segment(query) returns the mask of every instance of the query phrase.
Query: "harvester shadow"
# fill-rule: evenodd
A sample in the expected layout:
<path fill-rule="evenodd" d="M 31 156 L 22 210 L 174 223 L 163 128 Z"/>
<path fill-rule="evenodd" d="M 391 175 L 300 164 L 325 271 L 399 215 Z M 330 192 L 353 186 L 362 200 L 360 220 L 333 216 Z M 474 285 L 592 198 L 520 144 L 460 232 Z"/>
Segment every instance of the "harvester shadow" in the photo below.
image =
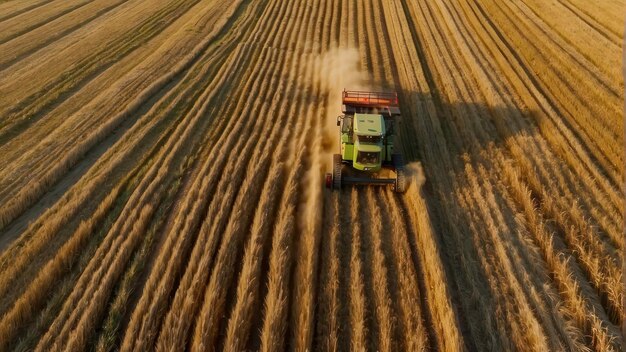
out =
<path fill-rule="evenodd" d="M 485 175 L 493 175 L 502 169 L 502 164 L 493 157 L 499 155 L 510 156 L 509 143 L 529 143 L 538 132 L 537 126 L 544 117 L 536 111 L 522 110 L 514 106 L 493 106 L 480 102 L 446 102 L 437 94 L 429 95 L 416 92 L 401 92 L 403 120 L 400 132 L 401 145 L 407 162 L 420 162 L 426 179 L 419 192 L 425 200 L 438 251 L 437 255 L 443 264 L 447 280 L 442 283 L 450 293 L 462 334 L 468 338 L 464 339 L 469 350 L 477 350 L 469 336 L 477 334 L 486 338 L 490 335 L 488 326 L 477 326 L 471 323 L 485 318 L 477 308 L 478 304 L 495 305 L 490 289 L 490 275 L 480 263 L 481 252 L 488 250 L 484 234 L 487 230 L 483 230 L 470 213 L 469 209 L 464 209 L 457 196 L 461 193 L 471 194 L 476 191 L 467 178 L 466 167 L 470 164 L 479 179 L 478 168 L 483 168 Z M 508 221 L 512 221 L 511 215 L 517 212 L 506 203 L 502 189 L 494 186 L 491 195 Z M 475 302 L 467 303 L 470 286 L 477 287 L 481 294 L 472 298 Z M 463 268 L 472 263 L 473 278 L 463 278 Z M 409 211 L 406 198 L 399 196 L 405 206 L 403 211 Z M 412 242 L 413 258 L 420 249 Z M 513 234 L 499 232 L 498 236 L 507 237 Z M 497 307 L 491 306 L 487 311 L 495 312 Z M 496 321 L 496 317 L 492 316 L 490 321 Z M 420 265 L 416 260 L 416 268 Z M 470 327 L 474 333 L 470 334 Z"/>
<path fill-rule="evenodd" d="M 462 209 L 455 198 L 459 193 L 473 188 L 465 177 L 465 165 L 481 166 L 489 176 L 503 166 L 492 158 L 496 154 L 508 156 L 512 138 L 523 137 L 522 143 L 532 139 L 543 116 L 533 111 L 521 110 L 514 106 L 493 106 L 480 102 L 446 102 L 437 94 L 430 95 L 417 92 L 398 91 L 402 116 L 396 128 L 397 138 L 395 144 L 400 148 L 410 169 L 420 170 L 410 166 L 420 162 L 425 178 L 422 188 L 417 190 L 424 199 L 433 231 L 436 253 L 428 253 L 439 258 L 443 264 L 446 280 L 442 284 L 450 294 L 462 334 L 467 337 L 468 349 L 474 350 L 470 331 L 471 322 L 480 319 L 478 310 L 465 310 L 468 306 L 463 304 L 469 283 L 459 278 L 460 266 L 465 265 L 464 260 L 480 264 L 480 253 L 487 244 L 474 240 L 482 229 L 476 227 L 476 219 L 467 211 Z M 401 211 L 411 252 L 411 258 L 418 274 L 419 291 L 426 292 L 424 270 L 428 270 L 419 258 L 424 258 L 418 237 L 426 235 L 421 233 L 406 216 L 411 210 L 408 195 L 393 195 L 401 209 L 385 209 L 385 218 L 393 221 L 392 212 Z M 356 225 L 350 223 L 353 216 L 350 209 L 351 188 L 356 188 L 360 192 L 366 192 L 366 186 L 353 186 L 336 192 L 338 196 L 340 228 L 352 229 Z M 475 265 L 475 286 L 479 287 L 481 295 L 474 299 L 492 303 L 489 288 L 490 277 L 483 266 Z M 339 243 L 341 267 L 350 267 L 350 258 L 342 258 L 342 254 L 351 253 L 350 244 L 352 233 L 344 231 L 340 234 L 348 239 Z M 427 321 L 428 333 L 431 341 L 436 341 L 436 333 L 431 329 L 434 325 L 428 303 L 423 294 L 419 303 Z M 349 302 L 349 295 L 343 290 L 348 290 L 350 273 L 339 278 L 343 301 Z M 493 196 L 499 206 L 508 207 L 501 189 L 493 186 Z M 391 205 L 384 204 L 383 189 L 375 187 L 374 196 L 383 208 Z M 395 256 L 390 250 L 383 254 L 390 263 Z M 462 238 L 445 235 L 461 230 Z M 371 275 L 372 268 L 364 265 L 364 275 Z M 482 329 L 485 336 L 489 334 L 486 327 L 472 327 L 471 329 Z M 358 220 L 362 228 L 369 225 L 369 221 Z M 516 214 L 514 209 L 501 211 L 505 214 Z M 368 240 L 368 236 L 361 236 L 361 246 Z M 449 211 L 452 206 L 462 210 L 453 213 Z M 366 262 L 369 258 L 363 257 L 361 261 Z M 332 192 L 325 192 L 327 198 Z M 505 232 L 499 236 L 509 236 Z M 357 207 L 367 208 L 364 204 Z M 421 214 L 412 214 L 418 218 Z M 393 276 L 393 269 L 388 274 Z"/>

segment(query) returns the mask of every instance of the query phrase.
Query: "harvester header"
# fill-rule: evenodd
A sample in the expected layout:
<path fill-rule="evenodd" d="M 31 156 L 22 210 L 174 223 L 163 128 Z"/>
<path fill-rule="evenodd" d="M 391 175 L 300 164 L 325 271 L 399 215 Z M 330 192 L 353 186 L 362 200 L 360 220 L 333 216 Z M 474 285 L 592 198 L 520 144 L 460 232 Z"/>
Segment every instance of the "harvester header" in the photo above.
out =
<path fill-rule="evenodd" d="M 342 110 L 344 114 L 365 113 L 371 113 L 375 112 L 392 116 L 400 115 L 398 96 L 396 92 L 374 92 L 350 90 L 344 90 L 342 93 Z"/>

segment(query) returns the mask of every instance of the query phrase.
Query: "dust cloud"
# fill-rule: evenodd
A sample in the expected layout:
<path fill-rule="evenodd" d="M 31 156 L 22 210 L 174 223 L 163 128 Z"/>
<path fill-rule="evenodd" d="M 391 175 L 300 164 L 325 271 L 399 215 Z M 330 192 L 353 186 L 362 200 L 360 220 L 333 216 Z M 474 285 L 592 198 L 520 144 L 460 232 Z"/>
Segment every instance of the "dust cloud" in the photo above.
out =
<path fill-rule="evenodd" d="M 406 176 L 408 183 L 408 190 L 412 189 L 416 191 L 419 191 L 425 182 L 426 178 L 422 166 L 420 162 L 411 162 L 405 165 L 405 170 Z"/>
<path fill-rule="evenodd" d="M 316 130 L 312 147 L 314 152 L 310 160 L 312 168 L 303 174 L 302 182 L 306 185 L 300 195 L 300 201 L 298 215 L 298 228 L 301 233 L 317 233 L 321 225 L 319 214 L 322 205 L 323 175 L 327 172 L 332 172 L 332 155 L 339 152 L 339 129 L 336 124 L 337 118 L 341 113 L 341 99 L 343 90 L 369 90 L 368 74 L 360 70 L 360 60 L 358 50 L 351 48 L 334 48 L 320 55 L 311 57 L 309 63 L 316 71 L 314 84 L 319 85 L 322 95 L 319 99 L 320 101 L 328 95 L 322 118 L 323 122 L 321 130 Z"/>
<path fill-rule="evenodd" d="M 333 153 L 339 152 L 339 132 L 336 123 L 338 116 L 342 114 L 341 109 L 341 104 L 342 92 L 344 89 L 351 90 L 370 90 L 369 75 L 360 69 L 359 54 L 358 50 L 354 48 L 334 48 L 319 56 L 316 61 L 316 69 L 320 79 L 319 83 L 323 92 L 329 94 L 325 111 L 322 139 L 322 148 L 326 155 L 325 162 L 330 167 Z"/>

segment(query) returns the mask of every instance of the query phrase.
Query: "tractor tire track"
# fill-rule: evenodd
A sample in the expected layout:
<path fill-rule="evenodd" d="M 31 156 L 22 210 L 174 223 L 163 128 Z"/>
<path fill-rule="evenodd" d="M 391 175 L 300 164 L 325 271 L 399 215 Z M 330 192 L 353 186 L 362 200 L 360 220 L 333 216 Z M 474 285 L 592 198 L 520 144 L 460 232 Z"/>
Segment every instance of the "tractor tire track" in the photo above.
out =
<path fill-rule="evenodd" d="M 83 10 L 91 15 L 84 18 L 79 13 L 76 17 L 80 18 L 79 22 L 68 26 L 69 21 L 63 18 L 47 23 L 41 26 L 40 31 L 43 35 L 37 31 L 32 31 L 24 35 L 18 40 L 16 39 L 9 43 L 5 43 L 5 47 L 10 47 L 12 51 L 6 50 L 1 50 L 6 56 L 0 59 L 0 72 L 7 70 L 8 68 L 48 46 L 98 20 L 127 2 L 126 0 L 114 1 L 113 4 L 97 9 L 88 8 Z M 59 31 L 59 27 L 67 27 Z M 4 46 L 0 44 L 0 49 Z M 49 35 L 52 31 L 53 35 Z"/>
<path fill-rule="evenodd" d="M 578 17 L 582 21 L 588 25 L 593 28 L 599 33 L 606 38 L 617 45 L 621 42 L 623 37 L 622 33 L 618 30 L 613 29 L 609 28 L 602 23 L 593 18 L 593 16 L 586 12 L 578 6 L 571 1 L 556 0 Z"/>
<path fill-rule="evenodd" d="M 185 6 L 179 6 L 186 0 L 174 0 L 171 4 L 130 30 L 119 40 L 113 41 L 111 46 L 106 46 L 74 64 L 75 69 L 64 73 L 58 78 L 46 84 L 17 105 L 9 106 L 3 113 L 11 124 L 3 123 L 0 130 L 0 141 L 7 142 L 10 138 L 26 128 L 34 122 L 42 117 L 43 111 L 52 109 L 88 83 L 92 79 L 135 49 L 143 42 L 148 40 L 156 35 L 165 28 L 166 23 L 182 15 L 184 11 L 192 6 L 198 0 L 189 0 Z"/>
<path fill-rule="evenodd" d="M 12 27 L 10 23 L 0 23 L 0 33 L 4 34 L 0 36 L 0 44 L 3 44 L 22 35 L 64 16 L 85 6 L 97 0 L 77 0 L 75 5 L 71 3 L 75 1 L 56 2 L 61 6 L 60 11 L 53 11 L 57 8 L 51 9 L 51 14 L 40 21 L 37 22 L 37 16 L 21 16 L 19 17 L 26 17 L 22 19 L 16 18 L 9 22 L 16 22 Z M 35 22 L 29 24 L 30 21 Z M 39 11 L 39 13 L 44 11 Z M 11 30 L 13 26 L 13 31 Z"/>
<path fill-rule="evenodd" d="M 5 6 L 0 7 L 0 12 L 4 13 L 0 18 L 0 23 L 27 12 L 31 11 L 48 4 L 56 0 L 34 0 L 32 5 L 26 5 L 24 1 L 17 2 L 17 1 L 12 4 L 8 3 L 3 4 L 8 6 L 12 5 L 16 5 L 21 7 L 13 12 L 9 11 Z"/>

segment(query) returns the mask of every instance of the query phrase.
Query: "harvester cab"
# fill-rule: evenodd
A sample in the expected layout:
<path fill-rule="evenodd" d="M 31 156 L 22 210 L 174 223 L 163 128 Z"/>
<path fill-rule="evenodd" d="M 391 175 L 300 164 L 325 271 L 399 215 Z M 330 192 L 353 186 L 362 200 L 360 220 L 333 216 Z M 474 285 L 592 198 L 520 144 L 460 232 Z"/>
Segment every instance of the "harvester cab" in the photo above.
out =
<path fill-rule="evenodd" d="M 394 152 L 394 128 L 400 115 L 397 93 L 350 91 L 344 90 L 342 94 L 342 115 L 337 118 L 337 124 L 340 128 L 340 154 L 333 154 L 333 172 L 326 174 L 326 187 L 339 190 L 343 185 L 377 185 L 386 186 L 391 185 L 396 192 L 404 193 L 406 186 L 406 180 L 402 155 Z"/>

